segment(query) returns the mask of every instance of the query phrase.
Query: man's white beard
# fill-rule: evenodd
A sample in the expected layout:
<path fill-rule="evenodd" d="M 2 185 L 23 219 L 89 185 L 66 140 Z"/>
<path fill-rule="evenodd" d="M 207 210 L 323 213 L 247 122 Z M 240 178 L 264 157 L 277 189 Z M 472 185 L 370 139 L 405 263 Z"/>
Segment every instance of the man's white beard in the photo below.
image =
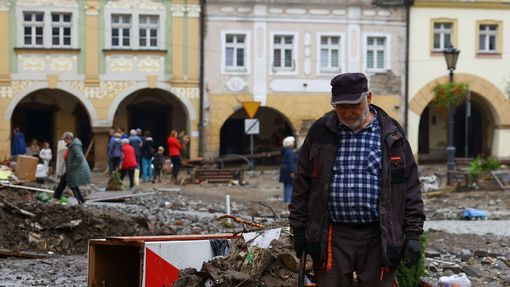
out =
<path fill-rule="evenodd" d="M 368 103 L 365 107 L 365 109 L 359 118 L 353 122 L 348 123 L 345 121 L 339 116 L 338 117 L 341 123 L 346 126 L 352 130 L 356 130 L 360 128 L 363 122 L 367 119 L 369 111 L 369 107 Z"/>

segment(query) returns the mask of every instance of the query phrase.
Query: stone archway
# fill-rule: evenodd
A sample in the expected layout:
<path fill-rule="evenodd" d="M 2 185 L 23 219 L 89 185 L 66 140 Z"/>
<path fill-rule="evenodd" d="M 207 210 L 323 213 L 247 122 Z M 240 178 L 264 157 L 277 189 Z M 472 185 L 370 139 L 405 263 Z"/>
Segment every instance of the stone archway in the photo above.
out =
<path fill-rule="evenodd" d="M 54 89 L 45 88 L 34 90 L 22 97 L 16 97 L 11 103 L 13 110 L 7 110 L 5 116 L 9 116 L 11 127 L 18 127 L 24 133 L 27 144 L 35 139 L 41 147 L 44 142 L 49 143 L 55 155 L 56 153 L 57 142 L 65 131 L 72 131 L 82 142 L 85 153 L 92 140 L 91 118 L 88 109 L 78 97 L 66 91 L 59 89 Z M 91 163 L 94 161 L 94 153 L 91 149 L 88 159 Z"/>
<path fill-rule="evenodd" d="M 284 114 L 273 108 L 269 107 L 260 107 L 255 117 L 260 120 L 260 133 L 254 136 L 254 153 L 280 150 L 283 138 L 287 136 L 295 136 L 295 130 L 289 120 Z M 229 154 L 250 154 L 250 136 L 245 134 L 244 129 L 244 120 L 248 118 L 243 109 L 238 109 L 225 120 L 220 130 L 220 155 Z"/>
<path fill-rule="evenodd" d="M 477 112 L 483 113 L 479 117 L 484 117 L 487 124 L 484 127 L 484 137 L 486 137 L 484 145 L 482 149 L 484 154 L 488 152 L 499 157 L 502 153 L 501 144 L 499 139 L 502 132 L 505 136 L 510 125 L 510 105 L 504 93 L 492 83 L 485 79 L 474 75 L 459 73 L 455 75 L 455 81 L 468 83 L 475 100 Z M 424 123 L 422 118 L 424 114 L 428 114 L 431 110 L 429 109 L 430 105 L 433 101 L 433 95 L 432 90 L 437 83 L 444 83 L 448 81 L 448 76 L 442 76 L 431 81 L 419 90 L 418 92 L 409 103 L 410 114 L 409 121 L 409 139 L 413 152 L 418 153 L 419 141 L 429 137 L 425 135 L 420 134 L 420 128 L 423 132 Z M 435 137 L 445 137 L 444 142 L 446 142 L 446 131 L 443 127 Z M 447 113 L 447 109 L 442 112 L 437 114 L 438 118 L 443 117 L 442 113 Z M 420 146 L 421 151 L 425 150 Z M 431 121 L 435 118 L 430 117 Z"/>

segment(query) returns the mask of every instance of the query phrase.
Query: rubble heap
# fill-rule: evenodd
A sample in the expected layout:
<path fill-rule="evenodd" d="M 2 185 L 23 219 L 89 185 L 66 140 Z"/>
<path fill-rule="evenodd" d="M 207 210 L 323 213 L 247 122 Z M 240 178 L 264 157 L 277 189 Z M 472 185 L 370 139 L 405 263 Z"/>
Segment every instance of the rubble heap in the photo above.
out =
<path fill-rule="evenodd" d="M 0 193 L 0 244 L 0 248 L 12 250 L 26 250 L 46 252 L 53 252 L 63 254 L 82 254 L 86 252 L 89 238 L 104 238 L 109 236 L 150 235 L 175 234 L 174 230 L 170 227 L 155 223 L 142 216 L 128 216 L 124 213 L 113 210 L 93 211 L 77 206 L 66 206 L 55 204 L 42 203 L 36 200 L 33 192 L 19 189 L 15 190 L 4 188 Z"/>
<path fill-rule="evenodd" d="M 231 241 L 231 249 L 229 254 L 225 256 L 219 256 L 208 262 L 204 263 L 200 271 L 193 269 L 184 269 L 179 274 L 179 278 L 174 285 L 176 287 L 186 287 L 213 286 L 217 287 L 238 286 L 278 286 L 287 287 L 297 286 L 299 262 L 295 256 L 290 239 L 290 235 L 288 228 L 284 228 L 278 240 L 273 240 L 268 248 L 260 248 L 256 246 L 248 247 L 250 245 L 241 237 Z M 307 270 L 311 270 L 312 266 L 310 258 L 307 264 Z"/>

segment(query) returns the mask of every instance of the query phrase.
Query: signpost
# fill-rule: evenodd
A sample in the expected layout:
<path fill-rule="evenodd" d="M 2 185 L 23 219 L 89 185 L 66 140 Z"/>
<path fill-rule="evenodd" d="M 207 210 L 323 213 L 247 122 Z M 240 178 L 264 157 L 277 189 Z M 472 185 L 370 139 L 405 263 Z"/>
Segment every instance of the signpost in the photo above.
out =
<path fill-rule="evenodd" d="M 258 110 L 260 106 L 260 102 L 256 101 L 244 101 L 243 103 L 242 101 L 243 107 L 244 109 L 249 118 L 250 119 L 245 119 L 245 134 L 250 135 L 250 155 L 253 156 L 253 135 L 255 134 L 259 134 L 260 130 L 260 123 L 258 119 L 254 119 L 254 117 Z M 252 164 L 252 168 L 253 166 L 253 158 L 251 158 Z"/>

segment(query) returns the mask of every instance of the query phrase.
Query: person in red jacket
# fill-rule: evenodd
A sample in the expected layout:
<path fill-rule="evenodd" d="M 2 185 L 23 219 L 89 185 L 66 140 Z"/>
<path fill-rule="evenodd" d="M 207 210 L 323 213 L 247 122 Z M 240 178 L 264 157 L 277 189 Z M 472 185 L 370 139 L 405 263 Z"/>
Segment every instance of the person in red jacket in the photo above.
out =
<path fill-rule="evenodd" d="M 132 189 L 134 185 L 134 175 L 135 169 L 137 166 L 136 154 L 134 148 L 129 144 L 129 140 L 127 138 L 122 140 L 122 152 L 121 175 L 121 180 L 124 180 L 126 173 L 128 174 L 130 187 Z"/>
<path fill-rule="evenodd" d="M 178 139 L 177 136 L 178 134 L 176 130 L 172 130 L 167 140 L 168 149 L 172 164 L 172 181 L 173 183 L 177 182 L 178 174 L 181 167 L 181 155 L 180 150 L 182 149 L 182 145 Z"/>

